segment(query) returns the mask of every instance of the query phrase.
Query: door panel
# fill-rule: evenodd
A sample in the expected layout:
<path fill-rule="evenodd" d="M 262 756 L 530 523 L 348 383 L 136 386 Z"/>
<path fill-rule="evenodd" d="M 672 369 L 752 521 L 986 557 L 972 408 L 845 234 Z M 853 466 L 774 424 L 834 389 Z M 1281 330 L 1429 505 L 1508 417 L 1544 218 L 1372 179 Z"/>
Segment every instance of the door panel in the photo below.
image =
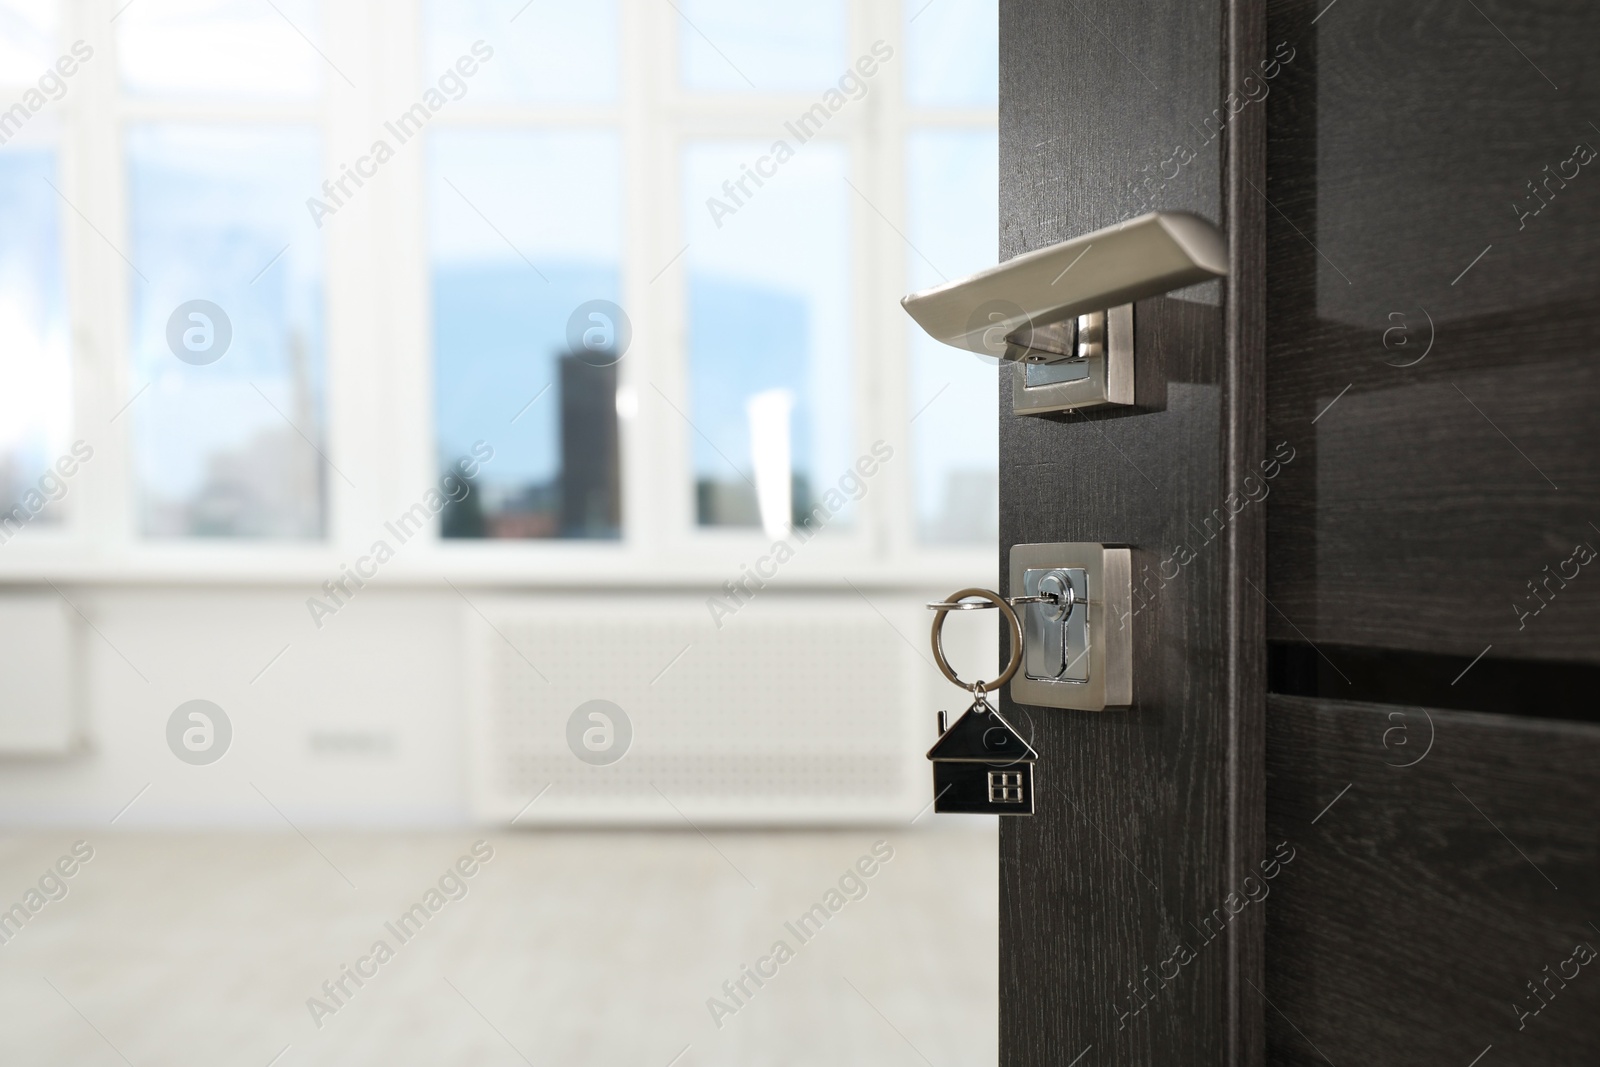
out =
<path fill-rule="evenodd" d="M 1265 1017 L 1270 1062 L 1460 1062 L 1539 1064 L 1591 1064 L 1600 1058 L 1600 981 L 1590 988 L 1587 966 L 1538 1014 L 1519 1019 L 1515 1004 L 1539 1005 L 1524 983 L 1545 980 L 1582 943 L 1600 945 L 1591 904 L 1600 888 L 1597 686 L 1600 674 L 1600 480 L 1600 305 L 1595 302 L 1600 266 L 1600 82 L 1588 53 L 1600 35 L 1600 8 L 1573 0 L 1384 3 L 1379 0 L 1271 0 L 1268 33 L 1304 42 L 1267 109 L 1267 438 L 1294 440 L 1298 454 L 1267 503 L 1267 581 L 1273 693 L 1267 708 L 1268 838 L 1305 843 L 1268 907 Z"/>
<path fill-rule="evenodd" d="M 1600 580 L 1570 558 L 1579 544 L 1600 545 L 1600 301 L 1600 152 L 1585 165 L 1575 160 L 1600 147 L 1600 72 L 1590 54 L 1600 35 L 1600 7 L 1576 0 L 1392 3 L 1385 0 L 1341 0 L 1310 25 L 1327 0 L 1277 0 L 1269 5 L 1270 34 L 1295 39 L 1299 55 L 1285 70 L 1268 107 L 1268 266 L 1268 439 L 1288 438 L 1305 447 L 1268 508 L 1269 633 L 1275 639 L 1477 656 L 1492 645 L 1494 657 L 1600 662 Z"/>
<path fill-rule="evenodd" d="M 1247 596 L 1240 559 L 1259 559 L 1263 512 L 1255 507 L 1203 535 L 1198 529 L 1255 469 L 1260 452 L 1260 337 L 1242 320 L 1247 300 L 1223 307 L 1220 284 L 1136 305 L 1136 349 L 1165 362 L 1165 398 L 1128 413 L 1022 417 L 1011 415 L 1009 367 L 1001 377 L 1001 547 L 1033 542 L 1100 541 L 1134 545 L 1134 582 L 1149 592 L 1133 618 L 1136 672 L 1133 707 L 1098 713 L 1001 705 L 1037 748 L 1037 815 L 1001 824 L 1001 1063 L 1007 1064 L 1260 1062 L 1260 1005 L 1236 997 L 1242 975 L 1259 973 L 1260 908 L 1240 914 L 1168 979 L 1152 978 L 1199 918 L 1221 904 L 1262 855 L 1260 716 L 1264 687 L 1259 599 Z M 1235 212 L 1229 152 L 1248 144 L 1259 107 L 1229 118 L 1220 134 L 1231 54 L 1252 66 L 1266 53 L 1220 2 L 1044 3 L 1007 0 L 1001 4 L 1001 260 L 1156 209 L 1193 210 L 1229 227 L 1234 256 L 1249 258 L 1262 239 L 1256 214 Z M 1159 579 L 1162 563 L 1184 541 L 1197 553 L 1176 578 Z"/>
<path fill-rule="evenodd" d="M 1600 947 L 1593 902 L 1600 897 L 1600 841 L 1594 799 L 1600 728 L 1590 724 L 1535 722 L 1513 717 L 1272 696 L 1269 700 L 1268 836 L 1292 842 L 1297 856 L 1272 888 L 1267 941 L 1268 1063 L 1289 1065 L 1333 1063 L 1468 1063 L 1493 1044 L 1492 1063 L 1590 1066 L 1596 1061 L 1600 987 L 1600 961 L 1561 968 L 1579 943 Z M 1544 983 L 1552 972 L 1543 1008 L 1525 983 Z"/>

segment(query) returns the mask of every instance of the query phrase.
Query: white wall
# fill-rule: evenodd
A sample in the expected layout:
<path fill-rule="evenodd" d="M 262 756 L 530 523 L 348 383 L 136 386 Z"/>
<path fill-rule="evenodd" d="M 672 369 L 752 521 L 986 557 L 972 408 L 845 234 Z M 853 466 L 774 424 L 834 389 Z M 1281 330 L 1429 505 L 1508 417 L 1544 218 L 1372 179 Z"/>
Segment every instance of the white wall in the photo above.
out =
<path fill-rule="evenodd" d="M 77 618 L 78 746 L 65 756 L 0 756 L 0 821 L 11 824 L 108 824 L 127 827 L 223 825 L 281 827 L 285 816 L 296 824 L 451 825 L 476 818 L 468 767 L 482 764 L 469 753 L 471 694 L 487 680 L 468 677 L 473 641 L 491 650 L 503 640 L 478 611 L 500 620 L 508 608 L 525 617 L 569 620 L 572 594 L 498 593 L 472 586 L 368 588 L 319 629 L 311 624 L 304 600 L 311 589 L 293 586 L 61 586 L 59 595 L 87 618 Z M 921 798 L 922 753 L 932 741 L 935 709 L 959 709 L 964 695 L 939 677 L 928 660 L 926 602 L 940 590 L 863 587 L 860 592 L 810 594 L 806 600 L 862 624 L 897 631 L 878 647 L 901 652 L 901 662 L 883 666 L 910 683 L 888 687 L 898 698 L 851 710 L 894 725 L 903 783 L 894 811 Z M 234 730 L 228 753 L 214 764 L 191 767 L 167 748 L 167 721 L 180 703 L 206 699 L 223 708 Z M 613 588 L 586 595 L 585 604 L 616 605 L 618 656 L 627 656 L 629 627 L 704 612 L 704 591 L 637 598 Z M 962 613 L 947 626 L 947 645 L 959 671 L 993 675 L 994 613 Z M 726 760 L 773 753 L 758 707 L 748 707 L 748 730 L 719 728 L 714 736 L 675 735 L 676 752 L 697 749 Z M 0 672 L 0 700 L 25 700 L 32 681 L 15 663 Z M 705 682 L 707 701 L 719 700 L 713 678 L 686 656 L 683 683 Z M 768 592 L 765 609 L 776 618 L 796 613 L 792 594 Z M 701 800 L 684 800 L 695 820 L 717 814 Z M 16 588 L 0 596 L 0 617 L 18 607 Z M 740 822 L 740 800 L 733 796 L 721 822 Z M 852 741 L 831 725 L 825 741 L 848 748 Z M 813 809 L 838 799 L 819 783 Z M 696 632 L 709 643 L 718 637 L 707 620 Z M 37 611 L 38 589 L 28 589 L 24 606 Z M 832 692 L 822 671 L 814 669 L 819 690 Z M 745 821 L 772 822 L 753 808 Z M 801 797 L 794 818 L 805 819 L 806 798 Z M 565 710 L 548 727 L 559 732 Z M 840 690 L 836 700 L 860 699 Z"/>

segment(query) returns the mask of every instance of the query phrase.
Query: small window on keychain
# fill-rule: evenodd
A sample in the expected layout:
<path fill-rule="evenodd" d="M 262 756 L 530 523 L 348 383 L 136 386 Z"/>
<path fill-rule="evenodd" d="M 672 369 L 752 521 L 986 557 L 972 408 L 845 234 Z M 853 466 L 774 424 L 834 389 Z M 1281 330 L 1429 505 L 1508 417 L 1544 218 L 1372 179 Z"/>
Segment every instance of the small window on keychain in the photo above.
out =
<path fill-rule="evenodd" d="M 973 694 L 971 706 L 952 724 L 947 726 L 945 711 L 938 712 L 939 738 L 927 754 L 933 769 L 934 810 L 939 813 L 1034 815 L 1034 765 L 1039 755 L 987 700 L 987 695 L 1008 682 L 1018 670 L 1022 657 L 1022 631 L 1016 614 L 1004 598 L 990 590 L 971 588 L 954 593 L 946 602 L 928 605 L 937 612 L 932 628 L 932 645 L 936 663 L 948 680 Z M 1011 656 L 1002 676 L 992 682 L 964 683 L 949 666 L 942 647 L 942 627 L 948 611 L 991 606 L 999 607 L 1009 627 Z"/>

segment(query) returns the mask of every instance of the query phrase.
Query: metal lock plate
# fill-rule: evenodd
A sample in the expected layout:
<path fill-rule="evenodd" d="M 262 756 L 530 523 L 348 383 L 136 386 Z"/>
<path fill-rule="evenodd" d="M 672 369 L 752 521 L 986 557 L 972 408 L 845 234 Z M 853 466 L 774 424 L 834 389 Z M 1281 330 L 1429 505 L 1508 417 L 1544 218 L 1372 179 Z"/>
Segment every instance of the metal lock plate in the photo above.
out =
<path fill-rule="evenodd" d="M 1070 584 L 1075 604 L 1061 619 L 1052 618 L 1060 609 L 1050 603 L 1026 604 L 1023 617 L 1024 647 L 1023 666 L 1008 685 L 1010 698 L 1020 704 L 1096 711 L 1132 703 L 1132 638 L 1131 549 L 1097 543 L 1056 543 L 1011 546 L 1009 561 L 1009 589 L 1029 596 L 1053 592 L 1058 584 Z"/>

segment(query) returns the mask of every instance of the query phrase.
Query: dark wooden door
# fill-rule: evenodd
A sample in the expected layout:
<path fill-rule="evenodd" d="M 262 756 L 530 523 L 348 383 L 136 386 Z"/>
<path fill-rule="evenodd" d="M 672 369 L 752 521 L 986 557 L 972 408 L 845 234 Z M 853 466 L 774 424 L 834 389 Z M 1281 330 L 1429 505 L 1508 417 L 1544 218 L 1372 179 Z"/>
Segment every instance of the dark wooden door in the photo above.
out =
<path fill-rule="evenodd" d="M 1076 540 L 1130 543 L 1149 595 L 1135 618 L 1134 706 L 1096 714 L 1004 705 L 1033 729 L 1040 760 L 1036 817 L 1004 821 L 1001 839 L 1001 1064 L 1597 1064 L 1600 1056 L 1600 702 L 1600 152 L 1600 6 L 1569 0 L 1001 0 L 1001 258 L 1157 209 L 1197 211 L 1228 231 L 1233 269 L 1229 282 L 1139 304 L 1136 344 L 1164 370 L 1161 402 L 1129 412 L 1015 418 L 1001 388 L 1001 545 Z"/>
<path fill-rule="evenodd" d="M 1580 964 L 1600 943 L 1600 610 L 1599 566 L 1600 480 L 1600 69 L 1600 6 L 1580 0 L 1484 0 L 1412 3 L 1342 0 L 1311 25 L 1321 4 L 1278 2 L 1268 8 L 1268 36 L 1304 41 L 1267 108 L 1267 437 L 1304 443 L 1267 507 L 1267 633 L 1272 646 L 1267 751 L 1269 837 L 1300 840 L 1300 856 L 1267 914 L 1266 1023 L 1270 1061 L 1554 1065 L 1600 1064 L 1600 962 Z"/>

